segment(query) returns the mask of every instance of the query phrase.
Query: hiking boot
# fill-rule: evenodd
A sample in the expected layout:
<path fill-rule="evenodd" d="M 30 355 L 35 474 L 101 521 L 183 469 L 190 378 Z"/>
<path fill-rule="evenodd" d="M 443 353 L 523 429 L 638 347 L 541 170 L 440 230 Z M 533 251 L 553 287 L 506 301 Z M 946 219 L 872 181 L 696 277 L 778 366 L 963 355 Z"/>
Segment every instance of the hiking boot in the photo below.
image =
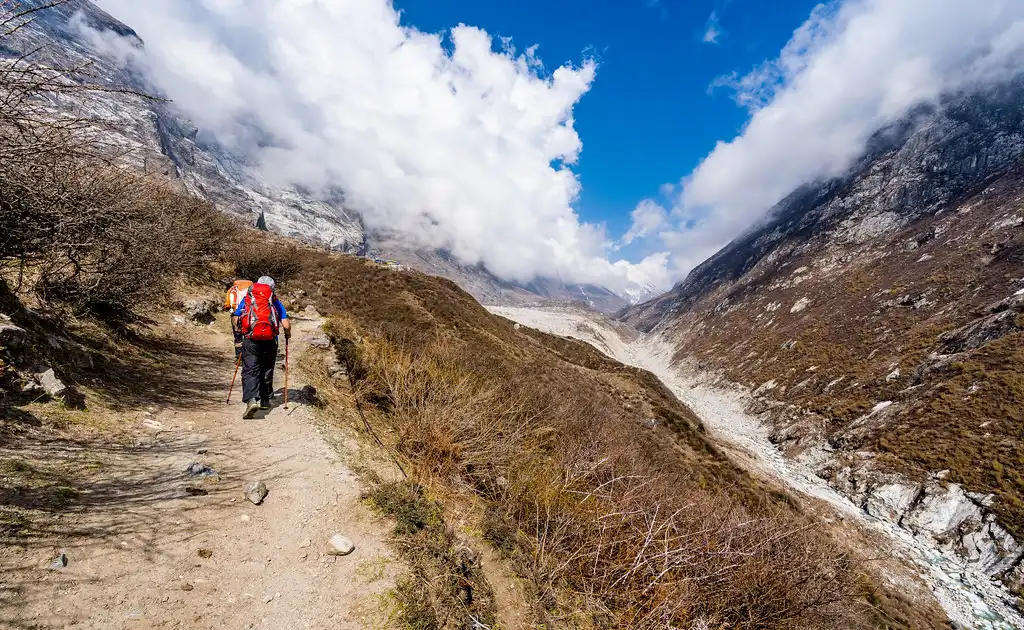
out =
<path fill-rule="evenodd" d="M 260 411 L 261 410 L 268 410 L 272 407 L 271 406 L 269 402 L 261 402 L 259 406 Z"/>
<path fill-rule="evenodd" d="M 256 413 L 260 408 L 259 403 L 254 400 L 249 402 L 248 401 L 245 411 L 243 415 L 243 419 L 252 419 Z"/>

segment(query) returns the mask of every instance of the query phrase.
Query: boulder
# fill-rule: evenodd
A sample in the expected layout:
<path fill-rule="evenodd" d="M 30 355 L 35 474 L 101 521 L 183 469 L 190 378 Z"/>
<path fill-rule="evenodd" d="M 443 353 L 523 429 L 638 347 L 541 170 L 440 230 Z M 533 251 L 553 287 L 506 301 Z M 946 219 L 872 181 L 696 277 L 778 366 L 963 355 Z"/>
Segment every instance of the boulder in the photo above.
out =
<path fill-rule="evenodd" d="M 61 398 L 67 393 L 69 388 L 58 378 L 52 368 L 47 368 L 42 371 L 35 374 L 34 379 L 38 383 L 40 388 L 48 395 L 54 398 Z"/>
<path fill-rule="evenodd" d="M 0 347 L 9 348 L 18 348 L 22 347 L 28 343 L 28 333 L 22 328 L 14 324 L 9 316 L 0 314 Z"/>
<path fill-rule="evenodd" d="M 218 305 L 216 301 L 210 298 L 201 298 L 190 300 L 184 302 L 182 310 L 186 317 L 193 322 L 206 323 L 213 321 Z"/>

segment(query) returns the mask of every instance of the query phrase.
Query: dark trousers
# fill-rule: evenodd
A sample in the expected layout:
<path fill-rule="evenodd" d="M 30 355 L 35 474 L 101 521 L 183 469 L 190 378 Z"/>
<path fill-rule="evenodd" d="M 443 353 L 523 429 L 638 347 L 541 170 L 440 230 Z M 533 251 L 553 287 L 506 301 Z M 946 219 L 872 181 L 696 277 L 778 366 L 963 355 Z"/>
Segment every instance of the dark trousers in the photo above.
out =
<path fill-rule="evenodd" d="M 257 341 L 245 339 L 243 343 L 242 361 L 243 397 L 244 402 L 256 400 L 263 404 L 268 404 L 273 393 L 273 378 L 278 349 L 277 341 Z"/>

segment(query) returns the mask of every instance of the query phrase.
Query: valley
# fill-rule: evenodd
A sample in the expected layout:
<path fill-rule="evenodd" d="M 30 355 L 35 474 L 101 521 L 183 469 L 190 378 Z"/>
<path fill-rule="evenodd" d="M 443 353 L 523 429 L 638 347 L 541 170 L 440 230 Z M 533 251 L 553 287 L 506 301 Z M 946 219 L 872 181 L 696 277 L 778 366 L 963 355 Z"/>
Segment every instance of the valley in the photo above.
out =
<path fill-rule="evenodd" d="M 736 459 L 755 473 L 777 481 L 805 496 L 827 503 L 839 519 L 849 519 L 856 527 L 875 533 L 893 557 L 908 561 L 931 590 L 951 619 L 965 628 L 1008 630 L 1024 626 L 1024 618 L 1015 607 L 1015 596 L 1000 584 L 927 536 L 917 536 L 895 523 L 873 516 L 834 488 L 807 464 L 783 454 L 770 438 L 771 428 L 760 418 L 749 413 L 750 392 L 698 373 L 685 365 L 673 364 L 674 351 L 671 344 L 656 335 L 644 335 L 611 320 L 581 309 L 536 309 L 505 307 L 490 307 L 491 312 L 530 327 L 586 342 L 618 361 L 651 371 L 700 417 L 715 439 L 736 453 Z"/>

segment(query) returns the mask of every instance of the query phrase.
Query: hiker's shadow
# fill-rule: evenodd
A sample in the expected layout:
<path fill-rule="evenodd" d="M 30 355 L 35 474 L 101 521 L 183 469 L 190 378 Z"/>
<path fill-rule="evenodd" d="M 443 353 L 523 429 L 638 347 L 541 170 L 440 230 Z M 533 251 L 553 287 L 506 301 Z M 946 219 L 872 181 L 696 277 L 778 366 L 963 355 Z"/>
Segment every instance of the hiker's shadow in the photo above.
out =
<path fill-rule="evenodd" d="M 288 401 L 289 409 L 293 409 L 298 406 L 315 406 L 318 401 L 316 389 L 309 385 L 299 388 L 288 388 Z M 278 388 L 270 402 L 270 408 L 261 412 L 260 417 L 266 417 L 279 408 L 284 407 L 284 388 Z"/>

